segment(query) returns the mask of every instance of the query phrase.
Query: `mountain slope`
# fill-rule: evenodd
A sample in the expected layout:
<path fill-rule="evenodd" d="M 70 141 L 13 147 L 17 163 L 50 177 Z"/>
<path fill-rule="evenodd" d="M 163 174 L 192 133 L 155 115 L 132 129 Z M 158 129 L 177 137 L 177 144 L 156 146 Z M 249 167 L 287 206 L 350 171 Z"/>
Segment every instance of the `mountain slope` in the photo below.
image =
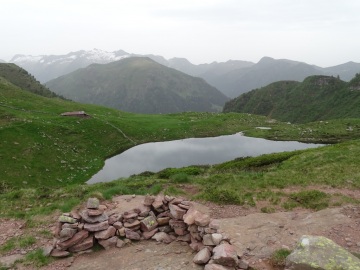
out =
<path fill-rule="evenodd" d="M 305 79 L 302 83 L 296 82 L 282 81 L 271 84 L 265 87 L 248 92 L 226 103 L 224 107 L 224 112 L 239 112 L 263 115 L 283 121 L 297 122 L 300 123 L 322 120 L 342 118 L 356 118 L 360 117 L 360 76 L 357 76 L 348 83 L 334 77 L 324 76 L 312 76 Z"/>
<path fill-rule="evenodd" d="M 72 73 L 53 80 L 47 83 L 47 86 L 55 92 L 75 101 L 96 104 L 131 112 L 144 113 L 170 113 L 188 111 L 219 111 L 227 100 L 223 94 L 213 87 L 209 85 L 202 79 L 193 77 L 159 64 L 148 58 L 138 57 L 132 57 L 104 65 L 94 64 L 86 68 L 78 70 Z"/>
<path fill-rule="evenodd" d="M 47 88 L 41 84 L 32 76 L 24 69 L 19 67 L 14 64 L 8 63 L 0 63 L 0 77 L 4 78 L 13 84 L 23 89 L 41 96 L 50 97 L 60 97 L 52 92 Z"/>
<path fill-rule="evenodd" d="M 0 58 L 0 63 L 6 63 L 6 61 L 5 61 L 1 59 Z"/>

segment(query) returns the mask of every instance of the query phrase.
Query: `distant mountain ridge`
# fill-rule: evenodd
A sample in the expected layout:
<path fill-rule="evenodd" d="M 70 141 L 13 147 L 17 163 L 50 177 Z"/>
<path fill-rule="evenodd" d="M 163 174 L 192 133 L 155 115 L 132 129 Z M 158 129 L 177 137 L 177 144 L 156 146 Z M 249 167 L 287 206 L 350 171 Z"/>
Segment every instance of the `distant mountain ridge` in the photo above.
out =
<path fill-rule="evenodd" d="M 164 66 L 146 57 L 130 57 L 121 60 L 102 65 L 98 64 L 93 64 L 87 67 L 73 72 L 48 82 L 47 85 L 53 91 L 68 98 L 78 102 L 96 104 L 105 106 L 129 112 L 144 113 L 172 113 L 188 111 L 198 111 L 211 112 L 220 111 L 228 98 L 215 88 L 206 83 L 203 79 L 190 76 L 179 71 Z"/>
<path fill-rule="evenodd" d="M 301 123 L 324 120 L 342 118 L 360 118 L 360 75 L 358 74 L 349 82 L 345 82 L 336 77 L 319 75 L 307 77 L 303 82 L 291 81 L 281 81 L 270 84 L 268 86 L 245 93 L 236 98 L 231 100 L 225 104 L 223 112 L 234 112 L 247 113 L 267 116 L 282 121 L 288 121 L 296 123 Z"/>
<path fill-rule="evenodd" d="M 185 58 L 172 58 L 168 60 L 161 56 L 155 55 L 141 55 L 128 53 L 122 50 L 112 52 L 108 52 L 97 49 L 87 51 L 80 51 L 74 52 L 64 55 L 49 55 L 35 56 L 15 55 L 10 61 L 22 67 L 27 70 L 43 83 L 94 63 L 104 64 L 130 57 L 146 56 L 159 63 L 167 67 L 173 68 L 189 75 L 199 77 L 203 79 L 229 97 L 235 97 L 250 90 L 268 85 L 270 83 L 282 80 L 292 80 L 303 81 L 307 76 L 316 75 L 326 75 L 339 76 L 343 80 L 348 81 L 360 72 L 360 63 L 350 62 L 335 66 L 325 68 L 301 62 L 284 59 L 275 59 L 268 57 L 264 57 L 257 63 L 247 61 L 235 60 L 230 60 L 226 62 L 194 65 Z"/>
<path fill-rule="evenodd" d="M 6 61 L 5 61 L 1 59 L 0 58 L 0 63 L 6 63 Z"/>

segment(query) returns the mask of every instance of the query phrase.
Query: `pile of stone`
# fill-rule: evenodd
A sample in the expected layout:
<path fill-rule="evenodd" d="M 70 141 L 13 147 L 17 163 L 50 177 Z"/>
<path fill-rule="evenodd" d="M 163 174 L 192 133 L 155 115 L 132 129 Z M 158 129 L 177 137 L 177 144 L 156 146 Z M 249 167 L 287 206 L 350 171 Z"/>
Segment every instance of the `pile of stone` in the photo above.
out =
<path fill-rule="evenodd" d="M 151 239 L 167 244 L 173 241 L 180 241 L 188 244 L 196 252 L 193 263 L 204 265 L 206 270 L 248 269 L 248 263 L 238 256 L 235 249 L 230 243 L 230 239 L 223 234 L 219 232 L 219 223 L 208 215 L 198 211 L 191 201 L 158 194 L 158 196 L 145 196 L 142 206 L 120 213 L 115 210 L 107 210 L 105 205 L 100 205 L 98 198 L 90 198 L 87 202 L 86 209 L 78 212 L 74 211 L 70 213 L 62 214 L 59 218 L 55 233 L 54 246 L 50 254 L 55 257 L 63 257 L 75 252 L 83 252 L 93 247 L 96 242 L 106 249 L 125 246 L 127 242 Z"/>

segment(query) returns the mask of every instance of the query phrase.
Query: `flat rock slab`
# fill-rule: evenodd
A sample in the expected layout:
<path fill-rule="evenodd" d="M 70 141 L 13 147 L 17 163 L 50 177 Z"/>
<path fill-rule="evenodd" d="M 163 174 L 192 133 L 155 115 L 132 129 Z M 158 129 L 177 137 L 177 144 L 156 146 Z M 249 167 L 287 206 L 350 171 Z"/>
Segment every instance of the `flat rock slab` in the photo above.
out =
<path fill-rule="evenodd" d="M 219 219 L 220 231 L 225 233 L 231 239 L 231 243 L 235 246 L 237 252 L 240 256 L 245 253 L 249 254 L 252 259 L 256 259 L 268 257 L 276 250 L 285 245 L 292 249 L 294 248 L 299 238 L 303 235 L 322 235 L 333 226 L 351 224 L 351 219 L 341 213 L 341 208 L 335 208 L 331 209 L 327 209 L 312 213 L 308 211 L 288 212 L 272 213 L 274 214 L 258 213 L 235 218 Z"/>
<path fill-rule="evenodd" d="M 76 270 L 92 270 L 115 269 L 133 270 L 137 269 L 160 270 L 201 270 L 205 267 L 194 264 L 192 261 L 194 257 L 193 251 L 189 247 L 176 242 L 167 245 L 165 244 L 158 244 L 154 241 L 142 241 L 144 242 L 134 243 L 121 248 L 113 248 L 109 250 L 97 251 L 99 252 L 88 254 L 84 254 L 76 258 L 72 265 L 67 269 Z"/>

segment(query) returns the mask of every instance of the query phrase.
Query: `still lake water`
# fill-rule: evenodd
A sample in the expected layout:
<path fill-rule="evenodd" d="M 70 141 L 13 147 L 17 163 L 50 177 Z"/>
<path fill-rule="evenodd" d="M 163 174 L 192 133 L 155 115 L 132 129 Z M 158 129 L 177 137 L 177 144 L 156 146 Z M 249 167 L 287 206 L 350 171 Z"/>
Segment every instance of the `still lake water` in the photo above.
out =
<path fill-rule="evenodd" d="M 124 152 L 105 161 L 105 166 L 86 183 L 90 184 L 100 182 L 106 182 L 146 171 L 156 172 L 169 167 L 178 168 L 193 165 L 207 165 L 216 164 L 232 160 L 239 157 L 256 156 L 272 153 L 312 148 L 323 146 L 322 144 L 309 144 L 292 141 L 273 141 L 257 138 L 253 138 L 244 136 L 240 133 L 232 135 L 206 138 L 194 138 L 164 142 L 148 143 L 133 147 Z"/>

